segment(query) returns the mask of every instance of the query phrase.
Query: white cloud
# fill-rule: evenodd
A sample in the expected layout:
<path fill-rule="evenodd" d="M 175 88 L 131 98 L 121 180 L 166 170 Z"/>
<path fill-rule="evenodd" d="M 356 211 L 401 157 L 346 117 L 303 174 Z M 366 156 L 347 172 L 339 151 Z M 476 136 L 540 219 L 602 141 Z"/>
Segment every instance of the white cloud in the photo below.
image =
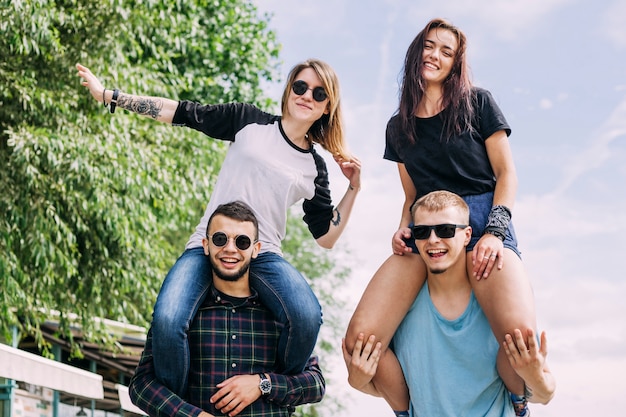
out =
<path fill-rule="evenodd" d="M 318 27 L 320 32 L 325 31 L 333 31 L 345 21 L 345 13 L 349 10 L 350 2 L 344 1 L 322 0 L 300 0 L 296 2 L 281 0 L 257 0 L 253 1 L 261 12 L 270 12 L 274 17 L 272 20 L 272 28 L 277 29 L 279 33 L 299 35 L 303 32 L 299 31 L 304 27 Z M 307 33 L 311 36 L 320 35 L 313 33 Z"/>
<path fill-rule="evenodd" d="M 604 15 L 604 20 L 601 24 L 601 30 L 608 39 L 618 47 L 622 48 L 626 47 L 626 2 L 619 0 L 615 0 L 607 9 Z"/>
<path fill-rule="evenodd" d="M 534 286 L 539 328 L 548 330 L 549 361 L 557 379 L 557 395 L 549 406 L 532 405 L 533 417 L 554 417 L 566 415 L 621 415 L 626 371 L 625 281 L 626 259 L 623 240 L 626 230 L 626 200 L 621 179 L 626 178 L 623 139 L 626 134 L 626 95 L 610 114 L 592 106 L 568 105 L 567 123 L 580 124 L 579 136 L 589 139 L 578 149 L 579 140 L 561 134 L 561 120 L 533 117 L 532 128 L 547 139 L 544 147 L 521 140 L 516 142 L 516 156 L 549 161 L 552 178 L 547 178 L 541 192 L 518 194 L 513 216 L 528 274 Z M 341 291 L 350 310 L 354 308 L 373 273 L 390 252 L 390 238 L 398 223 L 403 196 L 394 164 L 382 159 L 385 123 L 397 105 L 397 77 L 407 45 L 428 20 L 436 16 L 447 17 L 466 31 L 472 43 L 471 50 L 480 49 L 480 60 L 497 59 L 502 51 L 494 51 L 492 40 L 503 41 L 523 60 L 542 52 L 549 53 L 555 43 L 567 57 L 591 50 L 599 57 L 617 53 L 615 46 L 626 46 L 626 1 L 613 0 L 602 22 L 595 17 L 607 7 L 604 3 L 581 0 L 529 0 L 420 2 L 400 0 L 382 2 L 337 0 L 312 1 L 258 0 L 259 7 L 276 12 L 271 26 L 278 29 L 279 40 L 286 46 L 281 56 L 289 64 L 319 51 L 336 54 L 329 60 L 341 76 L 343 107 L 350 147 L 363 161 L 363 187 L 341 243 L 352 248 L 348 264 L 353 268 L 349 283 Z M 559 86 L 536 97 L 528 85 L 535 86 L 540 75 L 531 72 L 513 91 L 506 117 L 521 113 L 530 104 L 553 112 L 574 96 L 578 103 L 592 103 L 598 90 L 598 77 L 588 76 L 571 81 L 582 85 L 572 96 Z M 328 393 L 345 402 L 346 409 L 338 415 L 394 416 L 383 400 L 360 394 L 348 387 L 338 350 L 325 370 L 332 378 Z M 582 22 L 580 29 L 603 28 L 604 39 L 597 39 L 598 29 L 590 30 L 589 43 L 571 42 L 571 33 L 559 31 L 564 19 L 561 10 Z M 347 182 L 329 159 L 334 200 L 343 195 Z M 620 67 L 611 73 L 614 91 L 626 91 Z M 567 60 L 553 60 L 563 81 L 572 76 Z M 493 82 L 510 83 L 510 73 L 493 71 Z M 532 37 L 550 27 L 550 42 L 538 42 Z M 529 182 L 527 177 L 520 172 L 520 182 Z M 366 11 L 376 7 L 377 16 Z"/>
<path fill-rule="evenodd" d="M 542 109 L 550 109 L 553 107 L 553 103 L 550 99 L 544 98 L 540 100 L 539 107 Z"/>
<path fill-rule="evenodd" d="M 571 2 L 573 0 L 518 0 L 496 1 L 480 1 L 453 0 L 444 2 L 416 2 L 408 8 L 409 19 L 418 18 L 425 23 L 432 18 L 437 16 L 447 18 L 451 20 L 463 29 L 462 21 L 468 21 L 480 26 L 479 31 L 488 33 L 503 40 L 515 40 L 528 37 L 531 28 L 561 7 Z"/>
<path fill-rule="evenodd" d="M 553 401 L 547 406 L 531 404 L 531 413 L 533 417 L 589 416 L 597 415 L 608 416 L 617 416 L 623 414 L 623 394 L 626 390 L 626 383 L 623 376 L 626 371 L 626 359 L 580 357 L 575 366 L 569 363 L 554 363 L 551 367 L 557 378 L 557 390 Z M 596 344 L 600 346 L 600 340 Z"/>
<path fill-rule="evenodd" d="M 526 268 L 535 290 L 539 327 L 547 330 L 553 356 L 567 362 L 608 356 L 621 357 L 626 349 L 626 325 L 623 321 L 624 300 L 626 285 L 622 278 L 626 263 L 621 242 L 626 230 L 626 203 L 623 199 L 612 201 L 581 201 L 568 194 L 550 194 L 541 196 L 525 196 L 516 203 L 514 219 Z"/>
<path fill-rule="evenodd" d="M 564 177 L 558 192 L 561 193 L 568 188 L 583 175 L 598 167 L 610 158 L 612 153 L 609 146 L 615 139 L 626 135 L 626 96 L 602 125 L 592 139 L 590 146 L 580 152 L 568 160 L 563 166 Z"/>

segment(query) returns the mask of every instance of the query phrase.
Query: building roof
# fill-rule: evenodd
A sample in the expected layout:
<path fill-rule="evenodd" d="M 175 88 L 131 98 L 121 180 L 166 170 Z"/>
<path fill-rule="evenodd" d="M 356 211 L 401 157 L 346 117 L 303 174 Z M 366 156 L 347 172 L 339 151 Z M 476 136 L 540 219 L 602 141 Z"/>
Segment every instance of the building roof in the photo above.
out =
<path fill-rule="evenodd" d="M 82 370 L 94 372 L 102 377 L 103 398 L 83 397 L 71 392 L 59 391 L 60 401 L 67 404 L 90 408 L 93 399 L 95 403 L 95 409 L 114 412 L 119 412 L 122 403 L 127 402 L 120 399 L 120 390 L 125 395 L 124 387 L 128 385 L 138 363 L 145 344 L 147 332 L 145 328 L 109 320 L 103 320 L 109 333 L 116 338 L 116 349 L 107 350 L 98 345 L 85 340 L 79 328 L 72 328 L 72 334 L 74 339 L 81 347 L 84 359 L 70 358 L 70 341 L 58 337 L 58 321 L 50 320 L 41 325 L 41 329 L 44 339 L 52 344 L 61 347 L 61 357 L 59 362 Z M 24 351 L 39 355 L 40 353 L 36 341 L 31 337 L 26 337 L 19 342 L 18 348 Z M 125 410 L 133 412 L 130 408 L 126 403 Z"/>

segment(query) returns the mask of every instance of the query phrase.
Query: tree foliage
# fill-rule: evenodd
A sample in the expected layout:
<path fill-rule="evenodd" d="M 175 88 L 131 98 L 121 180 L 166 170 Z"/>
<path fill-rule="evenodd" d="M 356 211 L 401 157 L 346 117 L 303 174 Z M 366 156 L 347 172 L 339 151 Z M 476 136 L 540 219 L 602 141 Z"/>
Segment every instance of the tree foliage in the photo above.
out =
<path fill-rule="evenodd" d="M 279 47 L 267 16 L 259 16 L 254 6 L 243 0 L 104 0 L 100 1 L 0 0 L 0 214 L 0 331 L 10 340 L 9 330 L 16 325 L 22 335 L 33 335 L 45 351 L 39 327 L 52 310 L 58 312 L 60 336 L 71 339 L 70 325 L 79 324 L 87 340 L 105 345 L 107 336 L 95 318 L 104 318 L 146 326 L 163 277 L 182 251 L 185 242 L 203 212 L 226 149 L 224 144 L 192 131 L 158 123 L 120 110 L 113 115 L 93 100 L 76 75 L 75 63 L 85 64 L 109 87 L 133 93 L 210 102 L 244 101 L 267 109 L 277 105 L 262 95 L 261 83 L 276 81 Z M 337 329 L 338 318 L 332 314 L 340 306 L 331 291 L 344 279 L 347 271 L 336 268 L 333 259 L 315 245 L 298 214 L 290 218 L 284 250 L 288 259 L 307 276 L 324 306 L 326 329 Z M 320 347 L 330 351 L 331 344 L 322 339 Z M 316 410 L 304 407 L 304 415 L 314 415 Z M 74 345 L 73 354 L 80 356 L 80 346 Z"/>
<path fill-rule="evenodd" d="M 75 63 L 80 62 L 90 67 L 108 87 L 181 99 L 190 98 L 208 102 L 244 101 L 267 107 L 271 102 L 263 98 L 259 83 L 274 78 L 279 48 L 265 18 L 260 18 L 253 6 L 243 1 L 2 1 L 0 23 L 0 160 L 3 179 L 0 184 L 0 276 L 2 288 L 0 317 L 3 332 L 13 325 L 36 335 L 44 313 L 53 310 L 60 312 L 62 332 L 69 336 L 69 317 L 74 313 L 87 336 L 102 337 L 92 318 L 101 317 L 137 324 L 146 324 L 161 281 L 202 212 L 224 152 L 224 145 L 195 133 L 180 130 L 132 115 L 111 115 L 91 98 L 76 76 Z"/>

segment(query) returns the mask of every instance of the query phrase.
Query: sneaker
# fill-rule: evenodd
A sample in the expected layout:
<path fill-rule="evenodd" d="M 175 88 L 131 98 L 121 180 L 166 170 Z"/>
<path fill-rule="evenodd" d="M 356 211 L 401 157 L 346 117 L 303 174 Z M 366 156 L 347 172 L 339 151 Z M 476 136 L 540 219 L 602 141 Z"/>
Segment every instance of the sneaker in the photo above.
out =
<path fill-rule="evenodd" d="M 530 417 L 530 412 L 527 401 L 526 397 L 516 395 L 511 393 L 510 397 L 512 402 L 515 413 L 515 416 L 520 417 Z"/>

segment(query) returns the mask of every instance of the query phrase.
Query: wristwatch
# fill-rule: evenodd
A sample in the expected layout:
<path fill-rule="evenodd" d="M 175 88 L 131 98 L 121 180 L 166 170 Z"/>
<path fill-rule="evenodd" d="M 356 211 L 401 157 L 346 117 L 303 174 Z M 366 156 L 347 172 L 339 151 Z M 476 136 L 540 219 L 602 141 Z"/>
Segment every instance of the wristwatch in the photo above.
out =
<path fill-rule="evenodd" d="M 266 396 L 270 394 L 272 386 L 271 381 L 271 380 L 266 377 L 264 373 L 259 373 L 260 379 L 259 388 L 263 396 Z"/>

